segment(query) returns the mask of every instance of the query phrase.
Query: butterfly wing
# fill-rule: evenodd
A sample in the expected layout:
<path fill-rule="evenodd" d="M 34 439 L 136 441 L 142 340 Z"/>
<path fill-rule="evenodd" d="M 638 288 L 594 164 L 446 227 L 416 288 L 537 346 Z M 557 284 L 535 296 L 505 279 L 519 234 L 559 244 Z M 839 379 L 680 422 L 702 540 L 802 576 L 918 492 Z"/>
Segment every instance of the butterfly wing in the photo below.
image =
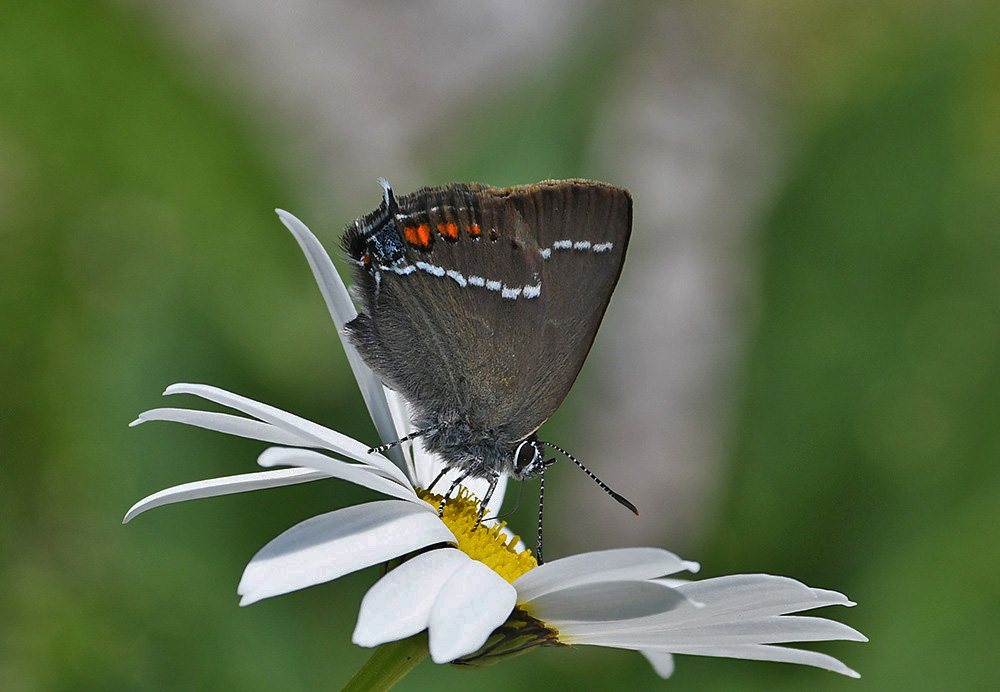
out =
<path fill-rule="evenodd" d="M 413 405 L 420 426 L 462 420 L 487 435 L 499 431 L 513 439 L 524 439 L 538 428 L 564 400 L 589 350 L 621 270 L 631 226 L 631 198 L 625 190 L 590 181 L 570 180 L 499 189 L 473 184 L 455 184 L 422 190 L 399 199 L 392 226 L 381 233 L 395 233 L 402 242 L 387 244 L 401 251 L 393 256 L 380 255 L 364 237 L 378 211 L 347 229 L 344 245 L 359 268 L 356 293 L 363 311 L 346 329 L 368 365 Z"/>

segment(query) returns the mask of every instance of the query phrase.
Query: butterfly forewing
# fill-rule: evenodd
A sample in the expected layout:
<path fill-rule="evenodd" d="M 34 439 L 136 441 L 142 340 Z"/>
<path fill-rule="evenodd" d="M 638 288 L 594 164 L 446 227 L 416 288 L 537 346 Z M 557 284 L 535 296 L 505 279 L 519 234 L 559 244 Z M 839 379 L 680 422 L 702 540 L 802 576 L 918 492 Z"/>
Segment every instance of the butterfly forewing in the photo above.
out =
<path fill-rule="evenodd" d="M 498 432 L 517 440 L 535 431 L 562 402 L 583 364 L 620 273 L 631 225 L 631 200 L 626 190 L 587 181 L 554 181 L 501 189 L 472 184 L 453 184 L 400 197 L 394 223 L 404 249 L 401 257 L 378 257 L 362 239 L 372 214 L 348 229 L 344 245 L 358 265 L 362 314 L 347 327 L 350 336 L 369 365 L 415 407 L 418 426 L 463 421 L 486 435 Z"/>

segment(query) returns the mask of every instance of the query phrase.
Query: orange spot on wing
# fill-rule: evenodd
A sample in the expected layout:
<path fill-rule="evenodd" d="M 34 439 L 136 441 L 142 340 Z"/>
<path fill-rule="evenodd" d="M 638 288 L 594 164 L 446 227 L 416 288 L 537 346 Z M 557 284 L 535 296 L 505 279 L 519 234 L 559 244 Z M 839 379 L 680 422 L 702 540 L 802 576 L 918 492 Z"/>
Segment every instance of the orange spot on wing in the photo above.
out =
<path fill-rule="evenodd" d="M 458 240 L 458 227 L 454 222 L 437 223 L 437 229 L 442 236 L 451 240 Z"/>
<path fill-rule="evenodd" d="M 479 237 L 481 234 L 481 230 L 478 224 L 473 223 L 469 228 L 468 231 L 469 236 L 475 238 Z"/>
<path fill-rule="evenodd" d="M 431 241 L 431 233 L 429 224 L 422 223 L 417 226 L 408 226 L 404 228 L 404 236 L 407 242 L 420 248 L 429 248 Z"/>

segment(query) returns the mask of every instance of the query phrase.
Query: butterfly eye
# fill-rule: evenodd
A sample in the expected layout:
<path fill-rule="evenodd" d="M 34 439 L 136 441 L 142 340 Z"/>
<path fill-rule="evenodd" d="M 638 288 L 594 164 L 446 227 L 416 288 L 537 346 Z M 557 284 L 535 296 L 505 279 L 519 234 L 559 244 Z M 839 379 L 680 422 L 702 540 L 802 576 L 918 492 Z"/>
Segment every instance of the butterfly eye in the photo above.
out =
<path fill-rule="evenodd" d="M 515 452 L 514 459 L 514 464 L 515 470 L 519 473 L 523 472 L 535 459 L 540 453 L 532 440 L 525 440 L 519 444 Z"/>

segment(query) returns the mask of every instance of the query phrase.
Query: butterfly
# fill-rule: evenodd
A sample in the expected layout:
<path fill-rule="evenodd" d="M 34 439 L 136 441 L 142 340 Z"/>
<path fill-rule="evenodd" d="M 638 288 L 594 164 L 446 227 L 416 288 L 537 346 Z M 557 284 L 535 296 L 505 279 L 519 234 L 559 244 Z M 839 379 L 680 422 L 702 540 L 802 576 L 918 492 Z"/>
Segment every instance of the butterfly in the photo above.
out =
<path fill-rule="evenodd" d="M 586 180 L 555 180 L 501 189 L 476 183 L 453 183 L 398 197 L 382 178 L 383 200 L 378 208 L 347 227 L 341 243 L 355 270 L 354 298 L 359 302 L 359 315 L 345 326 L 347 336 L 370 368 L 409 402 L 415 433 L 376 449 L 380 451 L 405 440 L 420 437 L 424 447 L 460 473 L 444 494 L 441 507 L 466 477 L 486 478 L 490 484 L 480 507 L 485 508 L 502 474 L 521 480 L 541 476 L 537 557 L 541 564 L 541 520 L 545 470 L 555 461 L 544 457 L 548 446 L 570 458 L 614 498 L 637 514 L 637 509 L 561 448 L 539 439 L 537 432 L 565 399 L 588 354 L 621 273 L 631 231 L 632 198 L 623 188 Z"/>

